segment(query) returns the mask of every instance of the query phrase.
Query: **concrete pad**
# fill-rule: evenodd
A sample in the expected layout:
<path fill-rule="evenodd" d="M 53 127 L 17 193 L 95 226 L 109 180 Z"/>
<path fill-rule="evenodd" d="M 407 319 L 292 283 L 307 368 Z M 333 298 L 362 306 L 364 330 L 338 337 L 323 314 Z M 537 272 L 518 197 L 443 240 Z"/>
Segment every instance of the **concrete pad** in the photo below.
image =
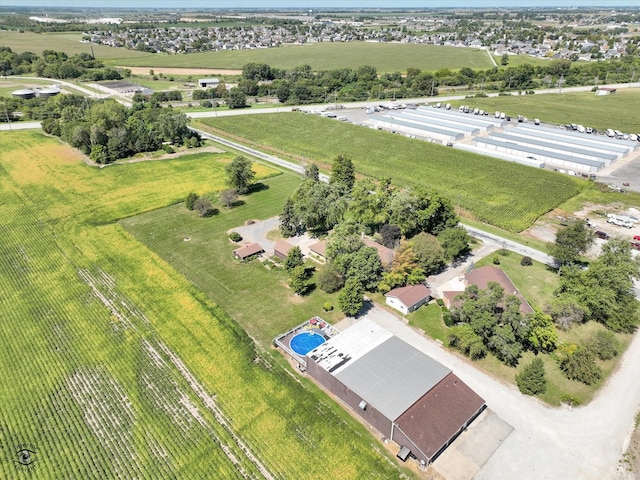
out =
<path fill-rule="evenodd" d="M 433 464 L 433 468 L 448 480 L 471 480 L 510 434 L 514 430 L 511 426 L 497 416 L 495 412 L 487 409 L 453 442 Z"/>

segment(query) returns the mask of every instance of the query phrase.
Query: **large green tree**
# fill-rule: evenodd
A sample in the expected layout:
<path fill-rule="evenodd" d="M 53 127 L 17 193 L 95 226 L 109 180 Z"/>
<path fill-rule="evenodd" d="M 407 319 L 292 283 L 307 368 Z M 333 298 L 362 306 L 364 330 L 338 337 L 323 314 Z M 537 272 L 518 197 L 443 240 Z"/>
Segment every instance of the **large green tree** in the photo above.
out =
<path fill-rule="evenodd" d="M 638 310 L 638 303 L 633 290 L 633 280 L 640 278 L 640 259 L 632 256 L 629 242 L 623 239 L 613 238 L 603 245 L 601 255 L 589 265 L 585 271 L 574 266 L 561 268 L 560 275 L 560 285 L 555 294 L 562 298 L 568 298 L 576 301 L 584 311 L 584 318 L 602 323 L 608 328 L 616 332 L 631 333 L 635 331 L 640 321 Z"/>
<path fill-rule="evenodd" d="M 340 309 L 348 316 L 356 316 L 363 304 L 363 296 L 364 292 L 360 283 L 357 279 L 353 278 L 346 281 L 345 285 L 338 295 L 338 301 Z"/>
<path fill-rule="evenodd" d="M 445 253 L 437 237 L 427 233 L 421 232 L 410 240 L 413 245 L 413 251 L 418 262 L 427 276 L 436 273 L 441 270 L 445 263 Z"/>
<path fill-rule="evenodd" d="M 332 165 L 332 170 L 330 178 L 330 183 L 341 183 L 346 186 L 349 191 L 352 189 L 355 181 L 355 169 L 351 157 L 345 154 L 338 154 L 335 158 Z"/>
<path fill-rule="evenodd" d="M 454 227 L 445 229 L 437 237 L 444 251 L 444 256 L 447 261 L 451 261 L 460 257 L 469 252 L 469 245 L 471 238 L 465 229 L 459 225 Z"/>
<path fill-rule="evenodd" d="M 226 180 L 227 185 L 233 188 L 235 188 L 238 194 L 245 194 L 249 192 L 255 177 L 255 173 L 252 169 L 252 161 L 241 155 L 235 157 L 231 162 L 225 166 Z"/>
<path fill-rule="evenodd" d="M 593 242 L 593 236 L 583 220 L 575 220 L 568 223 L 567 226 L 558 231 L 555 242 L 549 247 L 549 252 L 556 260 L 560 265 L 564 265 L 578 262 L 581 255 L 585 254 Z"/>

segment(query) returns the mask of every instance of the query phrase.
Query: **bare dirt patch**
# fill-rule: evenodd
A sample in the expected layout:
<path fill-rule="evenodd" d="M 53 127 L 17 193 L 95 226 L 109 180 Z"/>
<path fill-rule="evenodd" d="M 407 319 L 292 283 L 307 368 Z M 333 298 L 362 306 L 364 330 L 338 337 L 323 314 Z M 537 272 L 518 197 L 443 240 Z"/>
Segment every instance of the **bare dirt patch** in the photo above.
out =
<path fill-rule="evenodd" d="M 202 76 L 209 75 L 241 75 L 242 70 L 224 69 L 214 69 L 192 68 L 162 67 L 134 67 L 120 66 L 116 68 L 121 68 L 130 70 L 132 74 L 139 75 L 148 75 L 150 70 L 153 70 L 156 75 L 160 73 L 178 75 L 198 75 Z"/>

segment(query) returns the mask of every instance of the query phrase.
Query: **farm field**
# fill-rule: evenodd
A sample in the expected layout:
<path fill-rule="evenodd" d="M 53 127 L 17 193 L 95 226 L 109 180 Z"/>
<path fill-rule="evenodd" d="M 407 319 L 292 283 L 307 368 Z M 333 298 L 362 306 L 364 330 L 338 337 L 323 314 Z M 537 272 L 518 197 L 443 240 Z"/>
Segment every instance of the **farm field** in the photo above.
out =
<path fill-rule="evenodd" d="M 0 304 L 2 348 L 0 352 L 0 406 L 1 430 L 0 478 L 313 478 L 395 478 L 401 472 L 378 450 L 359 424 L 336 413 L 336 409 L 311 387 L 292 378 L 265 353 L 256 350 L 252 341 L 230 316 L 183 276 L 124 230 L 116 220 L 147 211 L 164 211 L 189 191 L 212 192 L 223 188 L 223 167 L 233 154 L 188 155 L 177 160 L 140 163 L 97 169 L 86 166 L 76 151 L 38 132 L 3 132 L 0 146 Z M 257 168 L 259 179 L 267 184 L 285 176 L 268 167 Z M 26 450 L 30 452 L 26 460 L 17 454 Z"/>
<path fill-rule="evenodd" d="M 254 62 L 265 63 L 277 68 L 288 69 L 309 64 L 314 71 L 346 68 L 355 68 L 362 65 L 370 65 L 376 67 L 378 73 L 405 72 L 410 67 L 428 71 L 434 71 L 442 68 L 459 69 L 465 66 L 478 69 L 487 69 L 493 66 L 485 51 L 474 49 L 427 45 L 370 43 L 362 42 L 349 42 L 347 43 L 327 43 L 303 45 L 288 45 L 277 48 L 250 50 L 207 52 L 202 52 L 185 55 L 149 54 L 142 56 L 122 56 L 121 62 L 111 61 L 113 65 L 154 68 L 158 70 L 164 67 L 204 68 L 223 69 L 242 69 L 245 64 Z"/>
<path fill-rule="evenodd" d="M 405 137 L 302 113 L 282 113 L 263 115 L 244 115 L 240 117 L 209 118 L 201 122 L 222 132 L 232 132 L 236 139 L 240 137 L 261 148 L 265 148 L 280 156 L 289 154 L 289 158 L 330 164 L 339 152 L 351 155 L 358 173 L 378 178 L 390 177 L 400 186 L 418 185 L 439 191 L 462 209 L 463 215 L 515 232 L 524 230 L 539 217 L 578 193 L 585 182 L 549 171 L 531 168 L 513 163 L 473 154 Z"/>
<path fill-rule="evenodd" d="M 105 61 L 109 59 L 133 58 L 142 55 L 149 55 L 142 52 L 120 48 L 114 48 L 101 45 L 94 45 L 81 42 L 82 37 L 82 33 L 78 32 L 50 33 L 43 33 L 8 31 L 0 31 L 0 45 L 7 46 L 11 48 L 14 52 L 21 53 L 27 51 L 40 55 L 45 50 L 52 50 L 63 51 L 70 56 L 81 53 L 86 53 L 91 54 L 91 47 L 96 58 Z"/>
<path fill-rule="evenodd" d="M 515 116 L 519 114 L 532 119 L 538 117 L 542 122 L 557 124 L 575 123 L 593 127 L 600 130 L 610 128 L 631 133 L 640 133 L 640 117 L 637 113 L 640 109 L 640 88 L 620 88 L 615 94 L 604 96 L 598 96 L 593 92 L 573 92 L 558 94 L 530 95 L 502 96 L 483 98 L 471 98 L 463 100 L 451 101 L 452 105 L 458 106 L 463 104 L 483 109 L 490 112 L 503 111 L 508 115 Z"/>

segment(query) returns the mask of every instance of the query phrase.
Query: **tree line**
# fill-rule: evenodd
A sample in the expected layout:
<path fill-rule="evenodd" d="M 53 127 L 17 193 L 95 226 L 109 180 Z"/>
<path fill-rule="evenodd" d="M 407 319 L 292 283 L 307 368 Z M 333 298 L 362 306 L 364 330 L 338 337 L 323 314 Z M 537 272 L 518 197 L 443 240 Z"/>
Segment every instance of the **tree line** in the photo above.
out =
<path fill-rule="evenodd" d="M 130 75 L 130 70 L 105 67 L 103 63 L 87 53 L 82 53 L 69 56 L 64 52 L 52 50 L 44 50 L 40 56 L 28 51 L 16 53 L 6 46 L 0 46 L 0 75 L 4 76 L 11 75 L 32 75 L 49 78 L 60 79 L 78 79 L 94 81 L 111 80 L 117 80 Z"/>
<path fill-rule="evenodd" d="M 633 81 L 640 68 L 640 58 L 628 55 L 621 58 L 594 62 L 578 62 L 565 59 L 553 60 L 541 65 L 526 64 L 502 68 L 474 69 L 467 67 L 456 70 L 444 68 L 434 71 L 430 71 L 409 67 L 406 72 L 378 73 L 375 67 L 366 65 L 355 68 L 346 68 L 314 72 L 308 64 L 288 70 L 275 68 L 263 63 L 249 63 L 244 66 L 238 88 L 247 96 L 277 96 L 281 103 L 297 104 L 419 97 L 438 95 L 438 87 L 459 87 L 490 91 L 525 91 L 540 88 L 602 84 L 606 82 L 624 83 Z"/>

